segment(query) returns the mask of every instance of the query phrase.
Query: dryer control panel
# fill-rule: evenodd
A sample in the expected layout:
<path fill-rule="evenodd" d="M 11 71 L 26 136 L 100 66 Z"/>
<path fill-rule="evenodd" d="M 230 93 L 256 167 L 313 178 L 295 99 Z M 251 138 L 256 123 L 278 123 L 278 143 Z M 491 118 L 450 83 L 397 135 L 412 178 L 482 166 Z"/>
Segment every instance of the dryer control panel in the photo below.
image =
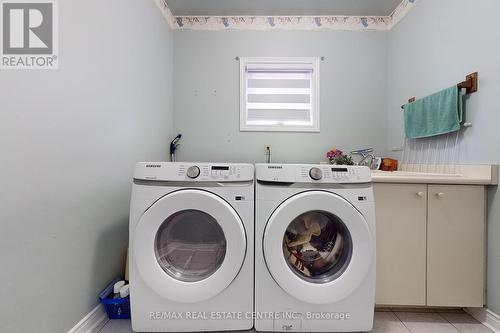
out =
<path fill-rule="evenodd" d="M 136 165 L 134 179 L 145 180 L 168 181 L 190 181 L 197 182 L 201 181 L 205 182 L 209 181 L 216 182 L 229 182 L 250 181 L 254 179 L 254 166 L 249 164 L 219 163 L 221 164 L 211 163 L 179 162 L 141 162 Z"/>
<path fill-rule="evenodd" d="M 308 183 L 343 183 L 347 184 L 360 183 L 368 183 L 372 181 L 371 176 L 371 172 L 368 167 L 352 166 L 322 165 L 283 164 L 256 164 L 256 180 L 271 182 Z"/>

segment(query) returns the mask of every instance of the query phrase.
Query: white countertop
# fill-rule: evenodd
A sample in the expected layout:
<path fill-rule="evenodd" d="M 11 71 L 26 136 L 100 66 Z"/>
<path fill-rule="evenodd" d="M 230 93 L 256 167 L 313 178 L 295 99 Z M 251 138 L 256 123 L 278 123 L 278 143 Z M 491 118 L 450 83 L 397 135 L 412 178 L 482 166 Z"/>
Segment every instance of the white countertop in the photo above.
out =
<path fill-rule="evenodd" d="M 415 183 L 438 184 L 453 184 L 476 185 L 498 185 L 498 165 L 459 165 L 455 166 L 437 165 L 412 165 L 410 166 L 403 166 L 401 171 L 388 172 L 376 170 L 372 171 L 372 179 L 374 183 Z"/>

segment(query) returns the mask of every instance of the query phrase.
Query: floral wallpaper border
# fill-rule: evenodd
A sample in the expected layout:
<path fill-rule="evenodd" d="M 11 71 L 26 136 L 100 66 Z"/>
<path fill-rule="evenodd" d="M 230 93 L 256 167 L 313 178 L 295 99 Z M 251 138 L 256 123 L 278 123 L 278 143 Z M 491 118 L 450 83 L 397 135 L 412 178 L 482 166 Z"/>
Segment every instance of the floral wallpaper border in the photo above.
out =
<path fill-rule="evenodd" d="M 165 19 L 169 25 L 171 29 L 176 29 L 175 19 L 169 8 L 167 3 L 166 0 L 153 0 L 160 10 Z"/>
<path fill-rule="evenodd" d="M 415 5 L 418 0 L 403 0 L 398 6 L 391 14 L 389 17 L 391 22 L 391 24 L 389 28 L 389 30 L 391 29 L 399 23 L 409 12 Z"/>
<path fill-rule="evenodd" d="M 418 0 L 403 0 L 393 12 L 388 16 L 374 16 L 370 17 L 356 16 L 173 16 L 165 0 L 154 0 L 157 4 L 171 28 L 177 30 L 209 30 L 213 31 L 230 30 L 334 30 L 357 31 L 383 31 L 390 30 L 402 20 L 413 7 Z"/>

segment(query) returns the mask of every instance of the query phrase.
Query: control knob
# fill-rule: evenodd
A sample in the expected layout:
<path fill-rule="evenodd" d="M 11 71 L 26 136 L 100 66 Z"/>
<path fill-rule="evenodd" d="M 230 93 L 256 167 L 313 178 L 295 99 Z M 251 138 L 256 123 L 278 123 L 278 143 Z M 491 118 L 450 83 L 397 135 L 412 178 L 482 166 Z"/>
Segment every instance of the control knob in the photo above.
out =
<path fill-rule="evenodd" d="M 187 174 L 186 172 L 188 178 L 194 179 L 198 177 L 200 173 L 200 171 L 199 167 L 195 166 L 192 166 L 187 169 Z"/>
<path fill-rule="evenodd" d="M 309 173 L 310 177 L 314 180 L 321 180 L 323 175 L 321 169 L 317 168 L 318 167 L 314 167 L 310 169 Z"/>

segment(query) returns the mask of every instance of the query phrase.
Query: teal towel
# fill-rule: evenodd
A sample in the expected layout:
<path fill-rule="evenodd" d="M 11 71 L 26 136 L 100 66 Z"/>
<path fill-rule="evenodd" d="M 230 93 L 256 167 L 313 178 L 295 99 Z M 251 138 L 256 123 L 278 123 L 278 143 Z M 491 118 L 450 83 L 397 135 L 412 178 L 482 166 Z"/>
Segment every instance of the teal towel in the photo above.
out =
<path fill-rule="evenodd" d="M 429 137 L 457 131 L 461 128 L 461 124 L 463 115 L 463 99 L 464 95 L 461 89 L 455 86 L 408 104 L 404 105 L 404 121 L 406 137 L 412 139 Z"/>

